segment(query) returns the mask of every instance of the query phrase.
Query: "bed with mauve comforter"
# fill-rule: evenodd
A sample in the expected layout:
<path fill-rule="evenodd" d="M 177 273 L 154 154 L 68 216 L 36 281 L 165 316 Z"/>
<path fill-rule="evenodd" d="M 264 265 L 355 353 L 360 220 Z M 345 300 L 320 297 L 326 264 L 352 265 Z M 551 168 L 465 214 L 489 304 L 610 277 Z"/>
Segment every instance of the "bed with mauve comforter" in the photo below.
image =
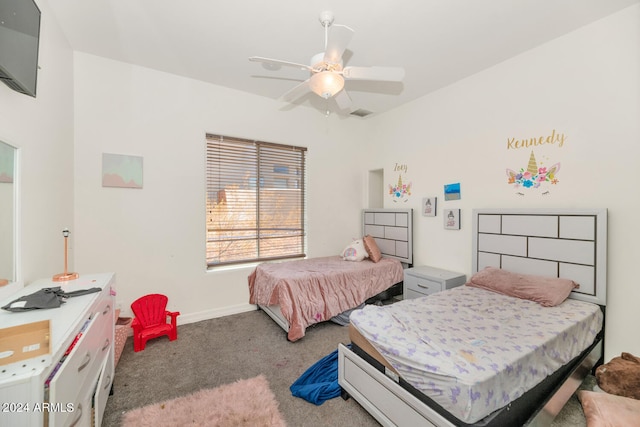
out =
<path fill-rule="evenodd" d="M 248 279 L 250 295 L 250 303 L 265 307 L 278 306 L 282 315 L 288 323 L 287 338 L 292 342 L 304 337 L 306 328 L 310 325 L 329 320 L 333 317 L 363 304 L 366 300 L 379 294 L 403 280 L 403 267 L 399 260 L 384 257 L 376 263 L 367 259 L 359 262 L 345 261 L 339 255 L 276 263 L 261 263 L 250 275 Z"/>

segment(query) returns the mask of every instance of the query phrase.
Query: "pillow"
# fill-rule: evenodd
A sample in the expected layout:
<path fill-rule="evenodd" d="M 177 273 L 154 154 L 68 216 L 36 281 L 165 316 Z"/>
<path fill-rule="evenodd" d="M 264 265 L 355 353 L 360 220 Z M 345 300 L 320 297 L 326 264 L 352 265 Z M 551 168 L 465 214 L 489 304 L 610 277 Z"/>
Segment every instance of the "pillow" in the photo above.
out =
<path fill-rule="evenodd" d="M 637 426 L 640 418 L 640 400 L 605 393 L 581 390 L 578 393 L 578 398 L 582 405 L 588 427 L 627 426 Z"/>
<path fill-rule="evenodd" d="M 382 257 L 381 252 L 374 238 L 369 235 L 363 236 L 363 241 L 365 249 L 368 254 L 370 259 L 374 262 L 378 262 Z"/>
<path fill-rule="evenodd" d="M 351 261 L 361 261 L 369 255 L 365 249 L 362 238 L 355 240 L 343 250 L 341 255 L 344 260 Z"/>
<path fill-rule="evenodd" d="M 572 290 L 579 287 L 574 281 L 567 279 L 520 274 L 511 272 L 493 267 L 486 267 L 486 268 L 472 276 L 467 285 L 476 287 L 492 291 L 506 295 L 537 302 L 544 306 L 555 306 L 561 303 L 568 297 Z"/>

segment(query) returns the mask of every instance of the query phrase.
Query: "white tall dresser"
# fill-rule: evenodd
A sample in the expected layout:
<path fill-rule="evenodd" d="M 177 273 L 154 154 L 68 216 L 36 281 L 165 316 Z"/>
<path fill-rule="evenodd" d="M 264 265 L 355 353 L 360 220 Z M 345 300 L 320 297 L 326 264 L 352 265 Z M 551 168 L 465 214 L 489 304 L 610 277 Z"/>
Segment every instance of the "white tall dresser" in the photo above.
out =
<path fill-rule="evenodd" d="M 60 307 L 19 312 L 0 311 L 0 359 L 0 426 L 100 426 L 104 410 L 114 377 L 114 316 L 115 274 L 111 273 L 81 275 L 78 279 L 67 282 L 54 282 L 50 279 L 37 281 L 0 302 L 0 307 L 22 296 L 29 295 L 42 288 L 59 286 L 66 292 L 99 287 L 102 291 L 70 298 Z M 43 338 L 39 343 L 30 336 L 26 338 L 9 331 L 21 330 L 32 325 L 46 325 L 48 320 L 48 329 L 41 328 Z M 18 350 L 22 355 L 23 360 L 8 362 L 11 353 L 16 350 L 15 342 L 20 342 Z M 41 349 L 48 346 L 48 353 Z"/>

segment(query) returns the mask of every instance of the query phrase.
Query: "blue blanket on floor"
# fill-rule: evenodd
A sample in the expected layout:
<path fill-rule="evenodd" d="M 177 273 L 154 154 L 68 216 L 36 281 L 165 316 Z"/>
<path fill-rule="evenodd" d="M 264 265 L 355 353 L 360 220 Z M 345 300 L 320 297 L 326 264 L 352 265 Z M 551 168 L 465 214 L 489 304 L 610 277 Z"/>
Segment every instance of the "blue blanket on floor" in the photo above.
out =
<path fill-rule="evenodd" d="M 341 388 L 338 383 L 338 349 L 324 357 L 310 367 L 291 385 L 290 389 L 293 395 L 301 398 L 319 406 L 327 400 L 340 396 L 341 392 Z M 349 349 L 352 346 L 348 345 Z"/>

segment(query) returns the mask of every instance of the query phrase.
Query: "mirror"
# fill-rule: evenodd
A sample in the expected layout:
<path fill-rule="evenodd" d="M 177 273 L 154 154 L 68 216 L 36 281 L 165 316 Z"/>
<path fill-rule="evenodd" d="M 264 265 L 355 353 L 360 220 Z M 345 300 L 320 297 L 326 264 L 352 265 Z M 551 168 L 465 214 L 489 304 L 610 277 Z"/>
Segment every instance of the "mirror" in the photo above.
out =
<path fill-rule="evenodd" d="M 17 162 L 18 150 L 12 146 L 0 141 L 0 291 L 4 288 L 13 283 L 18 281 L 17 262 L 17 220 L 18 216 L 17 211 Z"/>

